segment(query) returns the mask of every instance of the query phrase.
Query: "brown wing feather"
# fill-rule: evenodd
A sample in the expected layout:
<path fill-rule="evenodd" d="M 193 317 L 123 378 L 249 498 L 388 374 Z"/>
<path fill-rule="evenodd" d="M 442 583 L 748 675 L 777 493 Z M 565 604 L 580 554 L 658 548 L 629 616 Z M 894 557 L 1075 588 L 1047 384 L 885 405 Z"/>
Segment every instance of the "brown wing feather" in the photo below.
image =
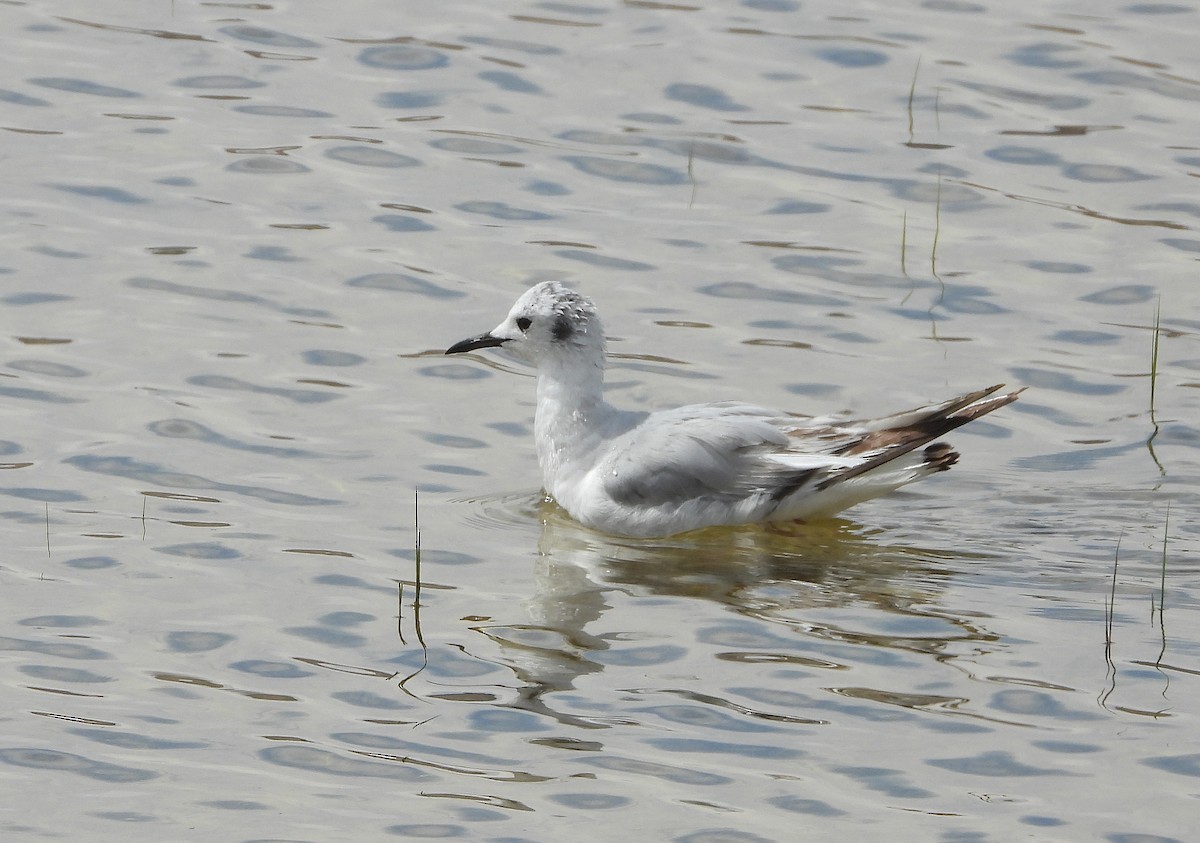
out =
<path fill-rule="evenodd" d="M 987 396 L 1004 386 L 1001 384 L 973 392 L 932 408 L 929 414 L 900 426 L 867 432 L 861 438 L 838 449 L 835 454 L 879 453 L 856 466 L 834 473 L 816 487 L 820 490 L 861 475 L 933 441 L 948 432 L 1016 400 L 1023 389 L 985 400 Z M 926 461 L 934 470 L 946 470 L 957 461 L 959 455 L 947 445 L 940 443 L 927 449 Z M 911 417 L 912 413 L 903 413 L 896 417 Z"/>

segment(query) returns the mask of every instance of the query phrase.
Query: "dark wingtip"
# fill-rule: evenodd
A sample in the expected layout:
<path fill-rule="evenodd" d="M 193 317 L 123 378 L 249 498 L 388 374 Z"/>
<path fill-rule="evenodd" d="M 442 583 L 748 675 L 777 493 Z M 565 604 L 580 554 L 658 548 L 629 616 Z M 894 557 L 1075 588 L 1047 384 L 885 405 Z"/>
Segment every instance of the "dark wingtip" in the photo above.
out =
<path fill-rule="evenodd" d="M 948 416 L 949 419 L 958 420 L 958 424 L 962 424 L 980 417 L 1009 404 L 1017 400 L 1027 387 L 1023 387 L 1007 393 L 993 397 L 986 397 L 1002 388 L 1005 384 L 999 384 L 980 392 L 983 393 L 971 403 L 956 410 Z"/>
<path fill-rule="evenodd" d="M 923 464 L 934 471 L 947 470 L 958 461 L 960 455 L 947 444 L 932 441 L 959 427 L 1016 400 L 1024 388 L 1005 394 L 995 395 L 1005 384 L 997 384 L 969 393 L 935 408 L 931 414 L 915 422 L 867 434 L 854 446 L 841 449 L 835 453 L 856 453 L 862 451 L 875 451 L 875 454 L 856 466 L 842 470 L 821 481 L 817 488 L 822 489 L 873 470 L 879 466 L 931 442 L 925 449 Z"/>

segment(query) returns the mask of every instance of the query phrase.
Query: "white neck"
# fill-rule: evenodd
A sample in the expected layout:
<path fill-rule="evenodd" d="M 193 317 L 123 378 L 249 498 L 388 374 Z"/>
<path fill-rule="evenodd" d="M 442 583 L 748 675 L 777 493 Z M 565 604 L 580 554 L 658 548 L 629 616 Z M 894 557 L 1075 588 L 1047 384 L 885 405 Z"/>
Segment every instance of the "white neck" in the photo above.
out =
<path fill-rule="evenodd" d="M 590 455 L 604 442 L 601 431 L 613 421 L 614 411 L 603 399 L 603 357 L 592 364 L 581 364 L 577 358 L 569 361 L 555 356 L 539 361 L 537 384 L 537 405 L 535 417 L 535 427 L 538 457 L 546 490 L 557 497 L 556 488 L 562 480 L 578 471 L 577 466 L 591 465 Z"/>

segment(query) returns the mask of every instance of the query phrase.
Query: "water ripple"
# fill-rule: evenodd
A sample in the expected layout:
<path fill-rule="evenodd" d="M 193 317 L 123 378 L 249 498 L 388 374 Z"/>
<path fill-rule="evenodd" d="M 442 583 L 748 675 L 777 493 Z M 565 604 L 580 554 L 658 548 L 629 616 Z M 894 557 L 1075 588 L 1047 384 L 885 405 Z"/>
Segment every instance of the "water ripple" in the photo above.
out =
<path fill-rule="evenodd" d="M 412 783 L 431 781 L 435 778 L 413 765 L 393 762 L 388 763 L 356 759 L 315 747 L 282 745 L 264 749 L 259 752 L 259 757 L 271 764 L 339 777 L 364 778 L 383 778 Z"/>
<path fill-rule="evenodd" d="M 85 471 L 138 480 L 155 486 L 184 489 L 209 489 L 257 498 L 274 503 L 296 506 L 326 506 L 342 503 L 338 500 L 318 498 L 274 489 L 216 481 L 194 474 L 172 470 L 155 463 L 144 462 L 128 456 L 77 455 L 63 459 L 64 463 Z"/>
<path fill-rule="evenodd" d="M 150 770 L 131 767 L 95 760 L 82 755 L 41 748 L 7 747 L 0 749 L 0 762 L 20 767 L 70 773 L 112 784 L 124 784 L 147 781 L 156 778 L 161 775 Z"/>

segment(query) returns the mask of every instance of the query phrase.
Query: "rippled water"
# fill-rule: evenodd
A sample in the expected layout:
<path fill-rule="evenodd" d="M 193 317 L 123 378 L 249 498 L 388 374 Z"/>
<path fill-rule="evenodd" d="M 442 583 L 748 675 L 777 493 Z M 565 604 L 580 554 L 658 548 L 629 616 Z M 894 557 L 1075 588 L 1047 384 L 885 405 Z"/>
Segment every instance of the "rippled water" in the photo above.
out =
<path fill-rule="evenodd" d="M 1198 346 L 1199 11 L 1188 3 L 1064 4 L 1042 10 L 951 0 L 896 4 L 814 2 L 337 4 L 45 2 L 6 3 L 0 117 L 6 166 L 0 292 L 7 344 L 2 366 L 0 632 L 6 705 L 0 737 L 3 839 L 369 839 L 782 841 L 831 839 L 1160 841 L 1189 839 L 1200 776 L 1197 522 Z M 498 355 L 445 359 L 440 349 L 495 324 L 525 286 L 561 277 L 595 297 L 614 336 L 610 384 L 614 402 L 649 408 L 728 396 L 806 412 L 885 413 L 1002 380 L 1031 387 L 1018 403 L 954 435 L 964 460 L 952 473 L 819 526 L 705 531 L 659 542 L 616 540 L 582 529 L 538 495 L 529 371 Z"/>

